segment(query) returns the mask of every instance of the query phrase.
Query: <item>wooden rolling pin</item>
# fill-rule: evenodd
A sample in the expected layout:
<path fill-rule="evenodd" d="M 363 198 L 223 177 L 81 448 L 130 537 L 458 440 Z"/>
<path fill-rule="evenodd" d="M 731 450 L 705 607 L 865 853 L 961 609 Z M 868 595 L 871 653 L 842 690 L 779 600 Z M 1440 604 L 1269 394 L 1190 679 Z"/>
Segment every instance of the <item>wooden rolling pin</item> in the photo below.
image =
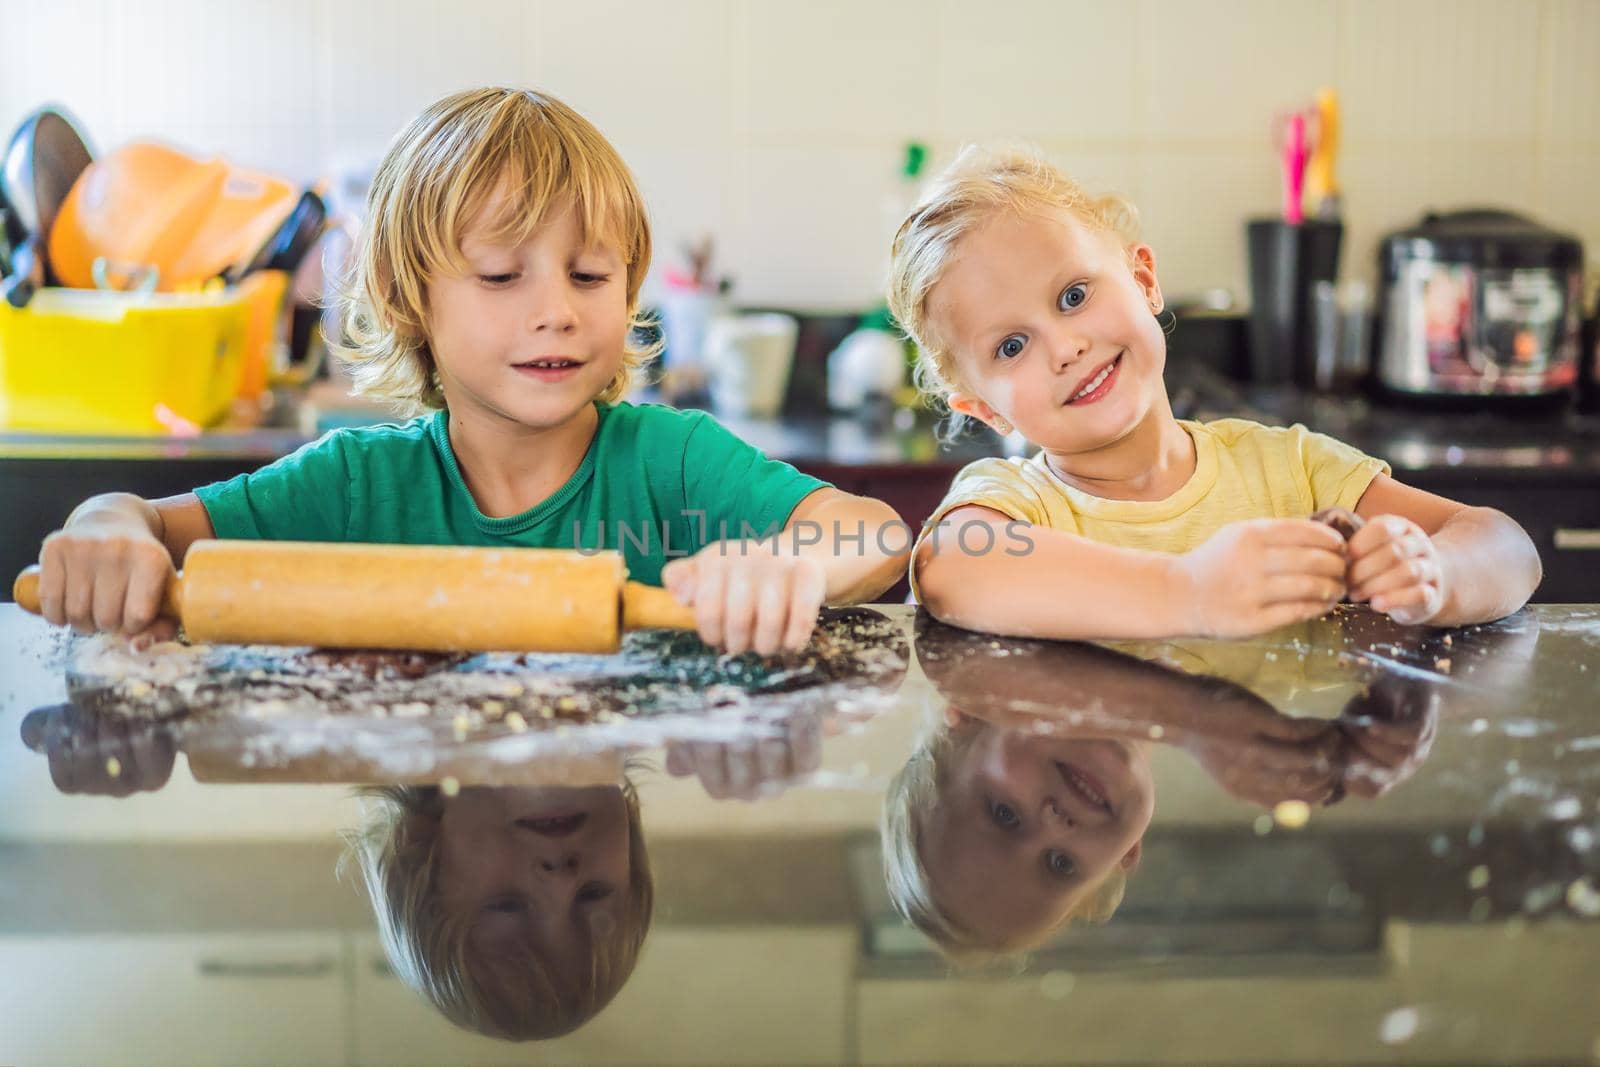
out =
<path fill-rule="evenodd" d="M 694 613 L 665 590 L 629 581 L 621 554 L 611 551 L 584 553 L 572 550 L 205 540 L 190 546 L 181 575 L 174 576 L 164 593 L 162 614 L 181 622 L 189 640 L 198 643 L 246 643 L 440 651 L 613 652 L 625 630 L 652 628 L 695 629 Z M 40 613 L 37 566 L 25 569 L 13 585 L 14 600 L 28 612 Z"/>

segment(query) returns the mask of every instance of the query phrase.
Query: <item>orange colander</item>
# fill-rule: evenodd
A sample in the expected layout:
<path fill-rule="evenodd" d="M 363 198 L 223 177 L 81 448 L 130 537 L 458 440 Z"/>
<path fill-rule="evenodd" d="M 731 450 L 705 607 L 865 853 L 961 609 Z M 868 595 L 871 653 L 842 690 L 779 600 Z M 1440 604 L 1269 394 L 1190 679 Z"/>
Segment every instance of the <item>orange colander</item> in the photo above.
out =
<path fill-rule="evenodd" d="M 294 206 L 298 191 L 284 179 L 232 166 L 221 158 L 200 159 L 157 142 L 131 142 L 91 164 L 77 180 L 62 207 L 49 236 L 50 262 L 64 284 L 75 287 L 122 287 L 127 280 L 154 273 L 156 289 L 171 292 L 201 284 L 251 257 L 276 229 Z"/>

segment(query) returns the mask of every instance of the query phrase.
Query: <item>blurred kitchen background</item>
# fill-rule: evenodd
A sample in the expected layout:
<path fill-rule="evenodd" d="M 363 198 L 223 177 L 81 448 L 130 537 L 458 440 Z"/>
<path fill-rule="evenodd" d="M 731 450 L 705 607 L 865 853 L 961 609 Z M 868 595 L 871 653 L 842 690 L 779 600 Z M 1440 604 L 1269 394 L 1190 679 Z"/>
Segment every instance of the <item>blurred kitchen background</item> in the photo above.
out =
<path fill-rule="evenodd" d="M 849 0 L 800 4 L 744 0 L 333 0 L 136 0 L 5 0 L 7 39 L 29 43 L 0 66 L 0 130 L 11 130 L 34 105 L 54 100 L 69 106 L 101 149 L 150 136 L 303 181 L 369 167 L 399 127 L 436 96 L 478 84 L 528 85 L 556 93 L 596 122 L 632 166 L 650 203 L 663 254 L 709 232 L 743 303 L 855 311 L 878 294 L 886 241 L 883 201 L 896 193 L 904 143 L 925 142 L 935 169 L 969 140 L 1033 140 L 1089 186 L 1127 194 L 1139 207 L 1170 294 L 1224 287 L 1243 294 L 1247 278 L 1241 219 L 1277 210 L 1280 179 L 1269 134 L 1274 115 L 1329 85 L 1340 92 L 1346 245 L 1340 273 L 1374 281 L 1377 239 L 1431 208 L 1491 205 L 1522 212 L 1600 248 L 1600 204 L 1592 190 L 1600 165 L 1600 6 L 1591 0 L 995 0 Z"/>
<path fill-rule="evenodd" d="M 321 357 L 314 304 L 358 216 L 365 179 L 391 135 L 429 101 L 460 87 L 499 83 L 548 89 L 591 117 L 632 166 L 652 210 L 658 251 L 644 300 L 662 311 L 667 377 L 649 397 L 708 406 L 760 446 L 847 488 L 884 495 L 914 524 L 927 514 L 964 461 L 1024 446 L 980 433 L 946 444 L 906 383 L 907 352 L 877 314 L 890 234 L 918 184 L 970 141 L 1031 140 L 1092 189 L 1120 192 L 1138 204 L 1170 304 L 1170 385 L 1179 416 L 1304 421 L 1385 457 L 1413 484 L 1508 509 L 1539 538 L 1550 574 L 1537 599 L 1600 601 L 1600 427 L 1595 338 L 1600 155 L 1600 3 L 1595 0 L 974 0 L 781 3 L 764 0 L 328 0 L 2 1 L 6 39 L 26 43 L 0 64 L 0 135 L 51 102 L 67 109 L 98 159 L 150 140 L 281 180 L 280 229 L 263 231 L 288 247 L 296 195 L 315 191 L 332 232 L 288 281 L 198 286 L 188 297 L 217 325 L 216 353 L 182 350 L 129 320 L 116 332 L 45 283 L 24 307 L 0 308 L 0 496 L 23 499 L 29 519 L 0 546 L 0 565 L 15 571 L 81 496 L 103 488 L 174 492 L 266 462 L 329 427 L 381 417 L 344 399 Z M 1290 206 L 1284 170 L 1298 143 L 1306 152 L 1288 168 L 1310 185 Z M 1428 213 L 1469 210 L 1503 213 L 1424 221 Z M 108 284 L 138 290 L 138 274 Z"/>

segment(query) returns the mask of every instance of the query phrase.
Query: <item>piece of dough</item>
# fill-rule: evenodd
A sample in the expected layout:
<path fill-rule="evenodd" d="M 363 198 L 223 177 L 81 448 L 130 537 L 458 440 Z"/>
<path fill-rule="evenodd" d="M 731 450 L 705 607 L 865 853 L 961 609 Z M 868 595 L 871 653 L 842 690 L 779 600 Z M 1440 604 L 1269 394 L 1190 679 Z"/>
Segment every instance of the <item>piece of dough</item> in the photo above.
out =
<path fill-rule="evenodd" d="M 1360 516 L 1344 508 L 1338 507 L 1331 507 L 1320 510 L 1309 517 L 1314 521 L 1323 523 L 1338 531 L 1347 542 L 1363 527 L 1364 521 Z"/>

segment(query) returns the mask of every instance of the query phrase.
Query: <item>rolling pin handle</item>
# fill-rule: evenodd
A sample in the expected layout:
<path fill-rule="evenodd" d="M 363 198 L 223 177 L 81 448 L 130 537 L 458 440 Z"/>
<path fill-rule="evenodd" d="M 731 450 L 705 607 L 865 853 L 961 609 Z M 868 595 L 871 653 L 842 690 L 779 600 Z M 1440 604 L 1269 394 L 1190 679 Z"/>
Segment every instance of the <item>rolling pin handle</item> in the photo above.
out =
<path fill-rule="evenodd" d="M 681 603 L 667 590 L 628 580 L 624 586 L 622 594 L 622 627 L 623 631 L 654 628 L 693 630 L 697 628 L 695 614 L 692 608 Z"/>
<path fill-rule="evenodd" d="M 41 606 L 39 598 L 39 590 L 40 568 L 36 565 L 30 565 L 22 570 L 15 580 L 13 586 L 13 600 L 27 612 L 37 615 L 41 613 Z"/>
<path fill-rule="evenodd" d="M 38 565 L 31 565 L 23 569 L 14 581 L 12 593 L 14 601 L 27 612 L 37 615 L 42 613 L 39 592 L 40 569 Z M 181 621 L 181 578 L 176 574 L 170 575 L 164 590 L 160 612 L 162 616 Z"/>

